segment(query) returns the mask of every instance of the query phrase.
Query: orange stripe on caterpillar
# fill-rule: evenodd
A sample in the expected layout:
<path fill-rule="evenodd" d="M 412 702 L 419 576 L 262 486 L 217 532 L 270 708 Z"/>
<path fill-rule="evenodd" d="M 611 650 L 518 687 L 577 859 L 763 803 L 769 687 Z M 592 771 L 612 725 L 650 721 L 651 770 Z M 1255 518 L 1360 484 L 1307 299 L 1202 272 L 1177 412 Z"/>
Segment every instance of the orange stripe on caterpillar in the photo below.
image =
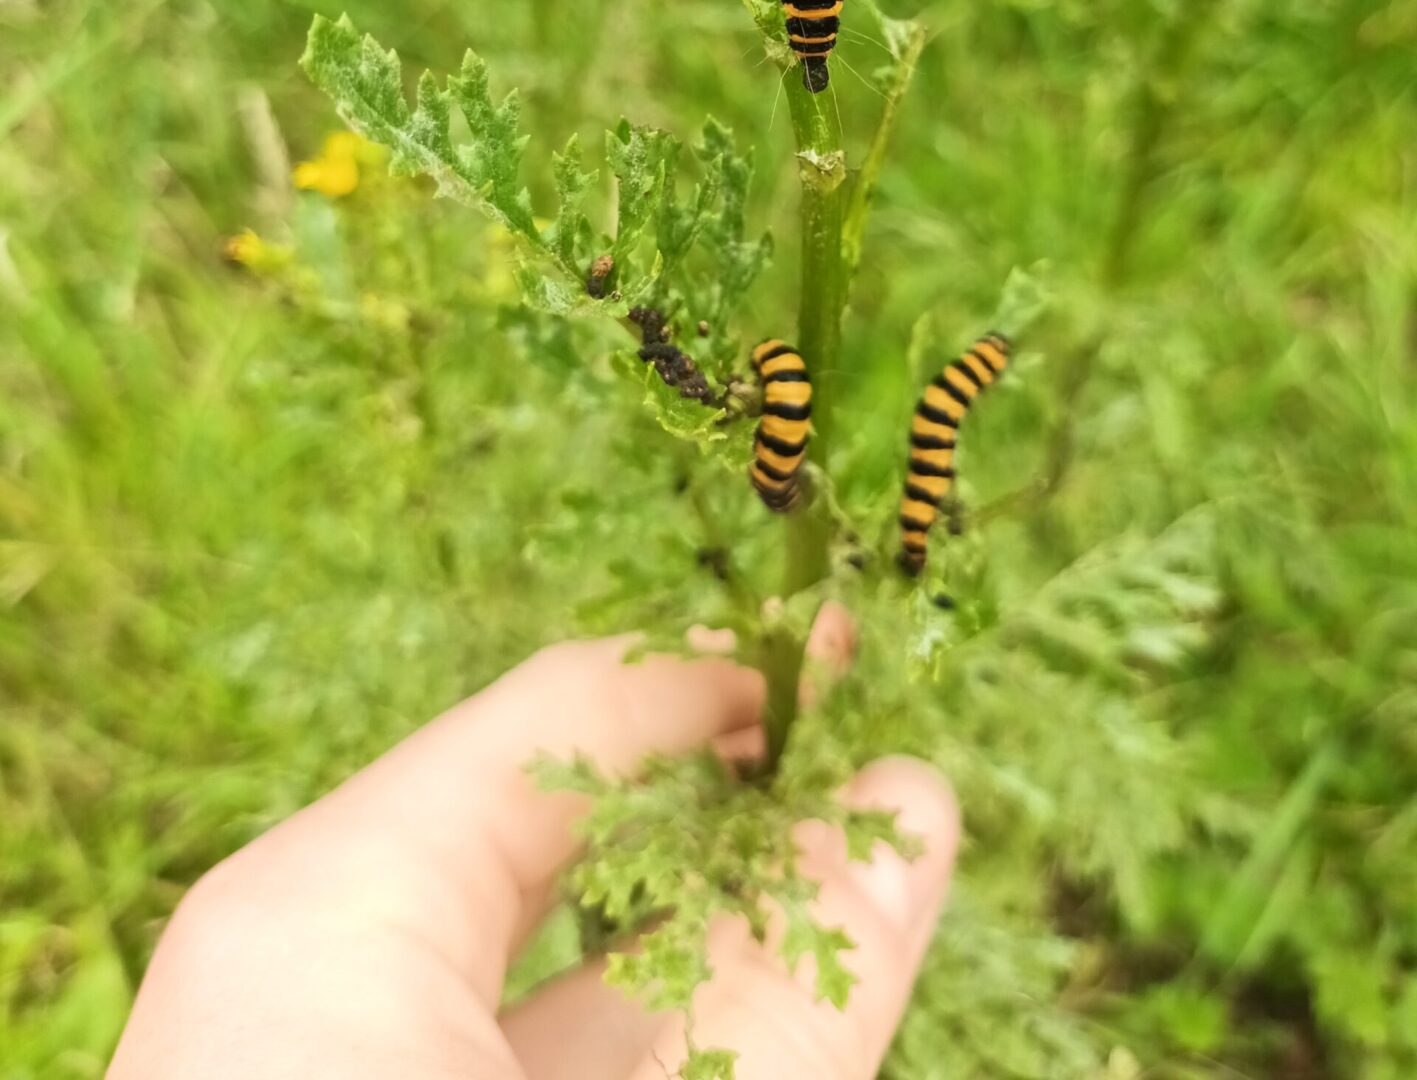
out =
<path fill-rule="evenodd" d="M 840 27 L 840 16 L 844 8 L 844 0 L 827 3 L 815 0 L 782 0 L 789 43 L 800 62 L 804 86 L 813 94 L 824 92 L 830 84 L 828 59 L 834 50 Z"/>
<path fill-rule="evenodd" d="M 954 459 L 958 427 L 975 400 L 1007 366 L 1011 345 L 1006 337 L 992 333 L 976 341 L 971 348 L 945 368 L 925 389 L 912 418 L 907 474 L 900 507 L 901 550 L 897 561 L 908 576 L 918 576 L 927 562 L 927 534 L 940 515 L 940 508 L 955 485 Z"/>
<path fill-rule="evenodd" d="M 799 473 L 810 436 L 812 388 L 805 363 L 795 349 L 777 339 L 769 339 L 753 349 L 751 356 L 753 366 L 763 384 L 763 413 L 754 440 L 754 461 L 750 469 L 750 479 L 766 506 L 777 513 L 793 509 L 800 501 Z"/>

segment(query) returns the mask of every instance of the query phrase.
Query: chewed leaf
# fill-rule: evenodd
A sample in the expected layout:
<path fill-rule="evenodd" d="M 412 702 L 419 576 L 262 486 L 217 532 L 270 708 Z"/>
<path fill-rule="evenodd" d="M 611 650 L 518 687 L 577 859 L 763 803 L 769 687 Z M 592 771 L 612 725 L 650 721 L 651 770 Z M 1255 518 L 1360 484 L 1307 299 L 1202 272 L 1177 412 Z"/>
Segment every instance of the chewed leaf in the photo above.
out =
<path fill-rule="evenodd" d="M 739 153 L 733 139 L 733 132 L 712 118 L 708 118 L 695 153 L 719 177 L 718 212 L 705 218 L 700 226 L 701 243 L 714 254 L 717 264 L 705 317 L 712 327 L 720 325 L 743 298 L 771 259 L 773 248 L 772 235 L 766 232 L 756 239 L 746 239 L 746 204 L 754 170 L 752 153 Z M 727 336 L 716 335 L 712 343 L 716 358 L 728 361 L 737 344 Z"/>
<path fill-rule="evenodd" d="M 562 154 L 553 155 L 553 172 L 559 205 L 555 222 L 547 239 L 564 265 L 578 266 L 582 253 L 590 241 L 592 229 L 583 209 L 588 190 L 597 178 L 598 173 L 585 171 L 582 167 L 582 154 L 578 136 L 572 136 Z"/>
<path fill-rule="evenodd" d="M 512 229 L 540 243 L 540 237 L 533 220 L 529 195 L 518 179 L 521 160 L 528 138 L 519 133 L 520 106 L 516 91 L 511 91 L 499 106 L 492 101 L 486 64 L 469 50 L 465 55 L 460 76 L 448 79 L 448 94 L 464 114 L 472 140 L 460 148 L 457 156 L 477 190 L 487 192 L 488 202 Z"/>
<path fill-rule="evenodd" d="M 615 130 L 607 133 L 605 147 L 607 163 L 617 179 L 618 195 L 617 233 L 611 254 L 616 261 L 624 291 L 636 291 L 642 274 L 635 273 L 636 253 L 651 224 L 656 220 L 673 185 L 681 149 L 680 143 L 666 132 L 635 126 L 623 119 Z"/>
<path fill-rule="evenodd" d="M 520 104 L 515 90 L 495 100 L 486 63 L 471 51 L 443 89 L 431 72 L 420 76 L 412 108 L 405 97 L 400 57 L 357 29 L 346 15 L 335 21 L 316 15 L 300 64 L 355 131 L 390 150 L 390 171 L 402 176 L 429 175 L 441 194 L 476 209 L 505 227 L 529 257 L 518 275 L 527 304 L 555 315 L 595 313 L 621 319 L 635 303 L 657 303 L 666 291 L 683 287 L 665 279 L 697 250 L 708 252 L 709 265 L 695 265 L 694 319 L 718 328 L 767 261 L 769 242 L 743 243 L 743 204 L 752 166 L 734 148 L 729 133 L 711 122 L 696 153 L 702 168 L 691 197 L 681 204 L 676 189 L 683 147 L 671 134 L 621 121 L 605 140 L 606 163 L 617 180 L 616 232 L 607 250 L 591 251 L 595 233 L 584 207 L 598 174 L 583 167 L 580 145 L 573 137 L 552 164 L 559 205 L 553 223 L 541 229 L 519 172 L 528 139 L 520 130 Z M 593 256 L 608 257 L 612 286 L 592 298 L 586 290 Z M 453 138 L 454 109 L 466 120 L 467 138 Z M 712 347 L 719 357 L 730 338 L 717 332 Z"/>
<path fill-rule="evenodd" d="M 638 373 L 645 390 L 644 402 L 664 430 L 677 438 L 703 445 L 726 442 L 728 434 L 718 422 L 727 414 L 724 408 L 708 408 L 696 401 L 684 399 L 676 388 L 667 385 L 656 373 L 652 366 L 644 363 Z M 625 359 L 617 358 L 616 365 L 622 370 L 633 372 L 632 364 L 641 364 L 637 359 L 632 357 Z"/>
<path fill-rule="evenodd" d="M 547 314 L 569 317 L 592 315 L 624 318 L 631 305 L 628 301 L 611 299 L 598 301 L 588 295 L 583 288 L 567 283 L 562 277 L 548 277 L 535 266 L 524 266 L 516 271 L 515 276 L 524 300 L 531 307 Z"/>
<path fill-rule="evenodd" d="M 344 120 L 366 137 L 391 149 L 390 170 L 399 175 L 429 174 L 437 183 L 440 193 L 481 209 L 538 250 L 545 246 L 533 222 L 528 194 L 516 181 L 525 140 L 517 131 L 519 110 L 514 93 L 498 106 L 491 101 L 485 65 L 469 51 L 460 77 L 449 79 L 447 90 L 439 90 L 435 78 L 427 73 L 419 79 L 416 107 L 411 112 L 403 93 L 401 64 L 395 50 L 383 50 L 371 36 L 361 36 L 346 15 L 335 22 L 315 16 L 301 63 L 308 75 L 334 102 Z M 464 112 L 472 138 L 468 144 L 455 148 L 448 130 L 454 103 Z"/>

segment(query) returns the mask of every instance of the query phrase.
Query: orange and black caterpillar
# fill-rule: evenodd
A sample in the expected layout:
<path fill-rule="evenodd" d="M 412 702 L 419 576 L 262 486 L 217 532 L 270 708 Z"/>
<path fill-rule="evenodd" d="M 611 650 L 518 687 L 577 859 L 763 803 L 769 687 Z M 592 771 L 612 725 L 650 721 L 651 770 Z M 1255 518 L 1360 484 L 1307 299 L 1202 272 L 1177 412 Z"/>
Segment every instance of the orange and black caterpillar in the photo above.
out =
<path fill-rule="evenodd" d="M 799 471 L 804 458 L 810 430 L 812 388 L 804 361 L 796 350 L 778 340 L 770 339 L 757 346 L 752 352 L 752 364 L 764 387 L 763 414 L 754 441 L 755 460 L 750 468 L 751 481 L 767 507 L 777 513 L 793 509 L 800 499 Z"/>
<path fill-rule="evenodd" d="M 783 0 L 789 43 L 802 63 L 804 84 L 811 93 L 821 93 L 829 84 L 828 57 L 834 49 L 839 27 L 839 18 L 845 0 Z"/>
<path fill-rule="evenodd" d="M 917 576 L 926 564 L 926 535 L 939 514 L 939 506 L 955 482 L 954 457 L 958 427 L 975 398 L 1006 368 L 1011 345 L 1005 336 L 993 332 L 979 340 L 928 385 L 912 419 L 908 473 L 901 505 L 902 550 L 899 563 L 910 576 Z"/>

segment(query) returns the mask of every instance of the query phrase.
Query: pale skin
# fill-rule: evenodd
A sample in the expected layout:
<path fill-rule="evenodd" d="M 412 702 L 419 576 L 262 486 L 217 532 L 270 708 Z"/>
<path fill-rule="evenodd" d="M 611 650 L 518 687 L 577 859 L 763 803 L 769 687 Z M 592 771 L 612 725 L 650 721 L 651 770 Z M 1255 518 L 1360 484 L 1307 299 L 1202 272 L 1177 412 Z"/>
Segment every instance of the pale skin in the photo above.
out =
<path fill-rule="evenodd" d="M 579 796 L 537 792 L 522 768 L 537 752 L 587 754 L 607 769 L 629 773 L 647 753 L 683 753 L 707 744 L 735 757 L 761 750 L 764 686 L 758 673 L 721 659 L 621 662 L 626 639 L 557 645 L 536 655 L 208 873 L 183 900 L 161 940 L 108 1074 L 109 1080 L 310 1080 L 664 1080 L 685 1059 L 684 1029 L 678 1015 L 649 1013 L 601 982 L 599 963 L 561 977 L 509 1012 L 498 1011 L 506 967 L 553 900 L 556 876 L 578 853 L 572 823 L 586 806 Z M 843 959 L 859 979 L 844 1012 L 816 1000 L 810 969 L 788 972 L 773 947 L 756 944 L 738 920 L 710 927 L 712 977 L 695 998 L 697 1044 L 736 1049 L 738 1080 L 868 1080 L 875 1075 L 903 1010 L 945 896 L 960 832 L 954 801 L 940 777 L 918 761 L 892 758 L 864 769 L 840 796 L 847 804 L 897 810 L 899 828 L 920 837 L 925 852 L 911 863 L 879 844 L 870 863 L 848 863 L 840 833 L 820 822 L 803 824 L 796 837 L 807 872 L 822 884 L 815 915 L 825 925 L 842 927 L 857 945 Z M 846 613 L 829 606 L 813 631 L 810 653 L 829 669 L 847 663 L 853 645 Z"/>

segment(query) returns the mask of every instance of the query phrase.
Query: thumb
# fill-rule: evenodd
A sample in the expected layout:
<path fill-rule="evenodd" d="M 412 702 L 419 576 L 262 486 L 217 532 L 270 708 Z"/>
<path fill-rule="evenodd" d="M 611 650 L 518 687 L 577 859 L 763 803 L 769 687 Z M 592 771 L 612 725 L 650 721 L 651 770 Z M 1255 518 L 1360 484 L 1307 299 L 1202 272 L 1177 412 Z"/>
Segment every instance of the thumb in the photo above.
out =
<path fill-rule="evenodd" d="M 820 822 L 806 823 L 798 834 L 803 871 L 822 885 L 813 913 L 820 926 L 841 928 L 856 946 L 841 957 L 858 980 L 843 1011 L 816 999 L 814 970 L 805 962 L 794 975 L 787 971 L 772 940 L 765 946 L 752 941 L 738 919 L 715 926 L 710 936 L 710 958 L 716 975 L 695 994 L 694 1044 L 736 1052 L 735 1080 L 778 1080 L 782 1077 L 809 1076 L 823 1080 L 870 1080 L 875 1076 L 903 1012 L 948 887 L 960 833 L 958 811 L 947 785 L 933 769 L 917 760 L 900 758 L 875 763 L 856 778 L 842 798 L 849 806 L 897 811 L 897 830 L 919 837 L 925 852 L 909 862 L 882 842 L 869 863 L 849 862 L 843 833 Z M 663 1080 L 666 1070 L 673 1076 L 686 1057 L 684 1028 L 679 1023 L 664 1031 L 632 1075 L 635 1080 Z"/>

